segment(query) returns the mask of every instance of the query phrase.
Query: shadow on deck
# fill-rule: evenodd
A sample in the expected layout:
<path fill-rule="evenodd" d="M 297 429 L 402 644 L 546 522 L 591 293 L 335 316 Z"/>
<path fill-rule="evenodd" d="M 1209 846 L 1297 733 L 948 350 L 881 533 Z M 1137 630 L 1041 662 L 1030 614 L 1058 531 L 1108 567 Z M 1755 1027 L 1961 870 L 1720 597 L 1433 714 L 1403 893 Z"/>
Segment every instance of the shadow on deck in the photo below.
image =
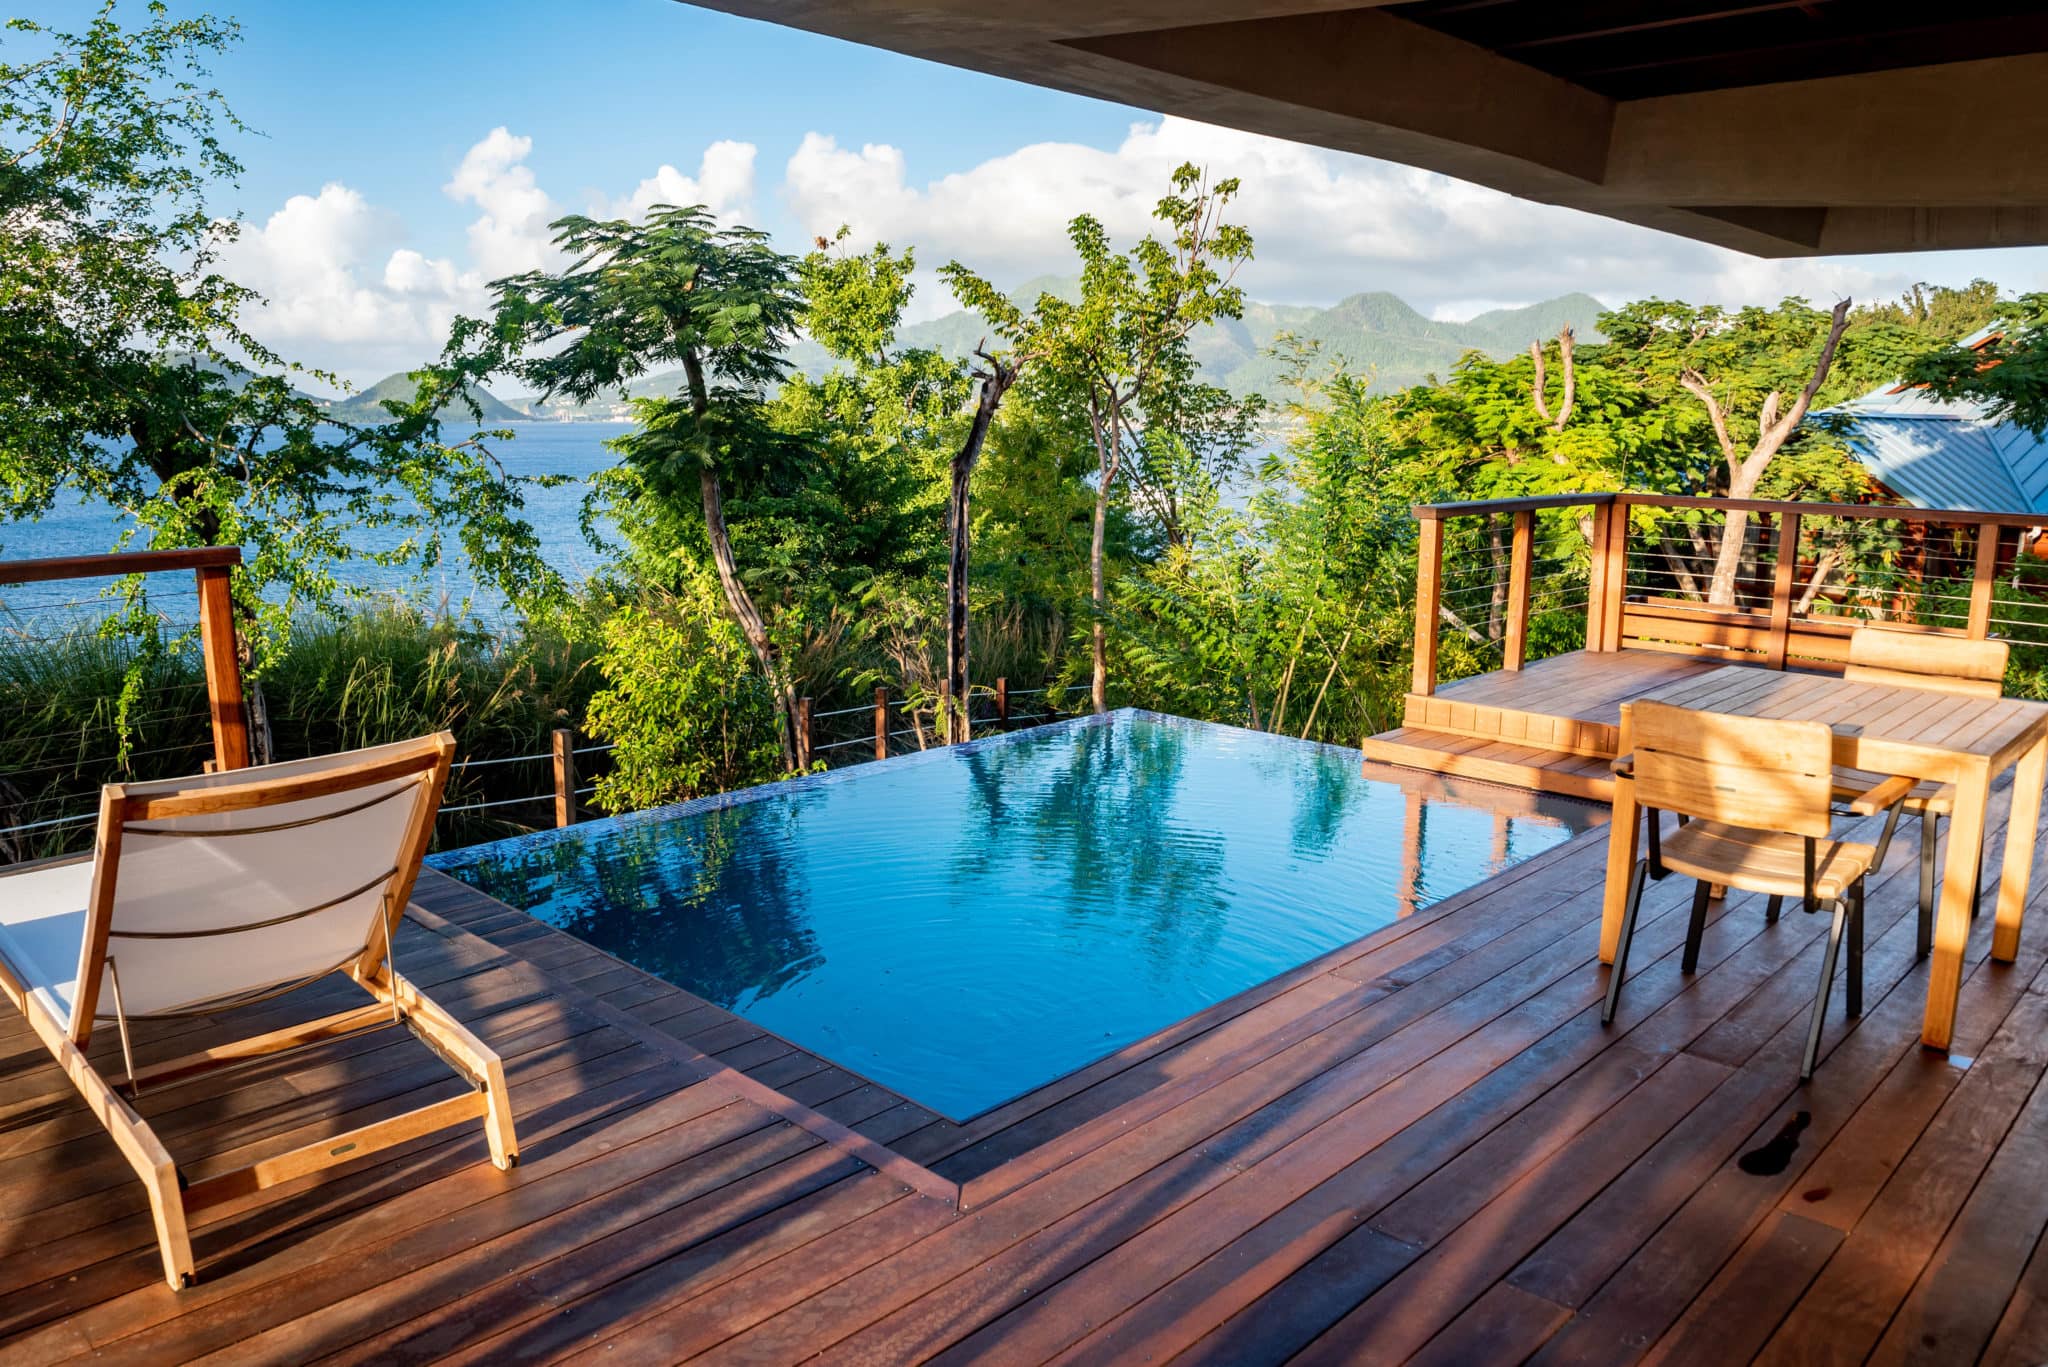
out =
<path fill-rule="evenodd" d="M 1769 926 L 1756 899 L 1732 897 L 1708 928 L 1698 973 L 1678 971 L 1687 891 L 1678 879 L 1652 889 L 1620 1018 L 1603 1030 L 1596 949 L 1604 839 L 1596 831 L 1182 1026 L 1135 1071 L 1108 1071 L 1091 1111 L 954 1201 L 821 1136 L 814 1114 L 899 1154 L 935 1131 L 929 1114 L 535 922 L 433 883 L 398 946 L 398 962 L 506 1056 L 526 1161 L 498 1174 L 469 1135 L 423 1142 L 318 1186 L 293 1184 L 219 1211 L 195 1232 L 201 1285 L 181 1296 L 162 1285 L 142 1194 L 66 1083 L 12 1019 L 0 1027 L 0 1358 L 41 1363 L 98 1353 L 130 1360 L 505 1359 L 914 1361 L 932 1356 L 1011 1361 L 1572 1361 L 2048 1358 L 2047 1222 L 2048 937 L 2029 937 L 2012 966 L 1987 962 L 1989 917 L 1973 933 L 1954 1058 L 1918 1047 L 1926 967 L 1913 956 L 1915 873 L 1904 841 L 1871 893 L 1867 1012 L 1851 1028 L 1832 1015 L 1819 1076 L 1799 1087 L 1798 1056 L 1823 919 L 1792 914 Z M 449 1085 L 439 1063 L 401 1033 L 146 1094 L 141 1104 L 174 1147 L 246 1156 L 305 1142 Z M 741 1070 L 804 1112 L 766 1106 L 733 1080 Z"/>

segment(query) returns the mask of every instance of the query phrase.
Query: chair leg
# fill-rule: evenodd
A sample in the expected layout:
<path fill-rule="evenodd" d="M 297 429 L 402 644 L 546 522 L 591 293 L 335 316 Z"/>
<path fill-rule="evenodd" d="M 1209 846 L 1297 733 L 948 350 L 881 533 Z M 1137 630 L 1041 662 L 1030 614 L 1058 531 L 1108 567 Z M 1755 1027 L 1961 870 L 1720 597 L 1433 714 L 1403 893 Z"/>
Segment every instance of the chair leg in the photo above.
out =
<path fill-rule="evenodd" d="M 1776 924 L 1780 918 L 1784 899 L 1782 895 L 1773 895 L 1768 898 L 1766 906 L 1766 924 Z"/>
<path fill-rule="evenodd" d="M 1810 1018 L 1807 1040 L 1803 1056 L 1800 1076 L 1802 1083 L 1811 1080 L 1816 1064 L 1827 1004 L 1849 918 L 1846 899 L 1836 900 L 1821 971 L 1820 980 Z"/>
<path fill-rule="evenodd" d="M 1682 961 L 1682 972 L 1690 974 L 1696 971 L 1712 888 L 1705 882 L 1696 882 Z"/>
<path fill-rule="evenodd" d="M 1603 1026 L 1611 1024 L 1617 1011 L 1620 993 L 1648 869 L 1647 861 L 1639 861 L 1633 869 L 1626 900 L 1623 920 L 1601 1016 Z"/>
<path fill-rule="evenodd" d="M 1937 868 L 1936 858 L 1939 821 L 1931 812 L 1923 812 L 1921 816 L 1921 843 L 1919 873 L 1918 923 L 1916 938 L 1916 958 L 1924 958 L 1930 953 L 1933 923 L 1935 883 Z"/>
<path fill-rule="evenodd" d="M 1847 1016 L 1852 1019 L 1861 1017 L 1862 1011 L 1865 902 L 1864 880 L 1859 879 L 1849 892 L 1850 907 L 1847 937 L 1848 941 L 1847 984 L 1846 988 Z"/>

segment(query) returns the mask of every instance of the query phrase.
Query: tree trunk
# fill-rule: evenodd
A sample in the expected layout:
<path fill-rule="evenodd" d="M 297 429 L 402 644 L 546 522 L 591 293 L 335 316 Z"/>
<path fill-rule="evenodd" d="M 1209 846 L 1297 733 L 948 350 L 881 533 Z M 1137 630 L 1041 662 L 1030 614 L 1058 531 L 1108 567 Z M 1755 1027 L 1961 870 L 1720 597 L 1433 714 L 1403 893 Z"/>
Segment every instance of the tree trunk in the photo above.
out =
<path fill-rule="evenodd" d="M 1509 559 L 1503 541 L 1499 515 L 1489 515 L 1487 521 L 1488 539 L 1491 559 L 1492 579 L 1487 618 L 1487 638 L 1489 642 L 1500 642 L 1504 637 L 1506 608 L 1509 585 Z"/>
<path fill-rule="evenodd" d="M 1120 461 L 1120 438 L 1116 410 L 1112 408 L 1109 417 L 1109 431 L 1105 433 L 1103 416 L 1095 399 L 1091 395 L 1090 410 L 1091 424 L 1098 455 L 1099 478 L 1093 514 L 1090 562 L 1092 615 L 1091 632 L 1091 701 L 1095 714 L 1106 713 L 1106 585 L 1104 565 L 1107 511 L 1113 483 Z"/>
<path fill-rule="evenodd" d="M 797 699 L 794 688 L 785 678 L 776 659 L 763 618 L 740 580 L 723 511 L 722 491 L 717 472 L 707 463 L 700 469 L 700 490 L 707 533 L 716 572 L 730 611 L 758 664 L 776 705 L 785 767 L 794 770 L 809 766 L 808 747 L 797 723 Z M 684 353 L 684 366 L 690 389 L 693 412 L 700 420 L 708 414 L 709 398 L 700 358 L 693 352 Z"/>
<path fill-rule="evenodd" d="M 970 739 L 969 601 L 970 495 L 972 474 L 1005 391 L 1016 378 L 1017 368 L 978 351 L 990 368 L 980 373 L 981 387 L 974 418 L 962 446 L 952 459 L 948 530 L 946 691 L 952 703 L 941 723 L 940 734 L 947 743 Z"/>
<path fill-rule="evenodd" d="M 1830 327 L 1811 377 L 1788 411 L 1781 412 L 1782 395 L 1774 389 L 1765 397 L 1759 417 L 1757 439 L 1747 456 L 1738 455 L 1729 435 L 1725 414 L 1705 377 L 1695 370 L 1682 371 L 1678 382 L 1705 405 L 1729 471 L 1727 498 L 1737 500 L 1752 498 L 1771 460 L 1800 425 L 1829 372 L 1847 322 L 1851 301 L 1843 298 L 1833 309 Z M 1747 511 L 1728 511 L 1707 599 L 1709 605 L 1732 606 L 1736 603 L 1738 575 L 1745 548 L 1748 519 Z"/>

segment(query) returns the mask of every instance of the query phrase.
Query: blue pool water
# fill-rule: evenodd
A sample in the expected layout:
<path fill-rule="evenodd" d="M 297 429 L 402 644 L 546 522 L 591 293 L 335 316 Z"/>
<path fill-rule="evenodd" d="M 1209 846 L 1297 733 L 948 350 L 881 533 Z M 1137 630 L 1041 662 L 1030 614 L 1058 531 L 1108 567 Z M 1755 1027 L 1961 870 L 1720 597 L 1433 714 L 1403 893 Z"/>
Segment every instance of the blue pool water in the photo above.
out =
<path fill-rule="evenodd" d="M 431 862 L 456 877 L 942 1114 L 961 1120 L 1043 1084 L 1564 841 L 1605 814 L 1577 803 L 1386 768 L 1366 778 L 1356 752 L 1221 726 L 1126 711 L 435 856 Z"/>

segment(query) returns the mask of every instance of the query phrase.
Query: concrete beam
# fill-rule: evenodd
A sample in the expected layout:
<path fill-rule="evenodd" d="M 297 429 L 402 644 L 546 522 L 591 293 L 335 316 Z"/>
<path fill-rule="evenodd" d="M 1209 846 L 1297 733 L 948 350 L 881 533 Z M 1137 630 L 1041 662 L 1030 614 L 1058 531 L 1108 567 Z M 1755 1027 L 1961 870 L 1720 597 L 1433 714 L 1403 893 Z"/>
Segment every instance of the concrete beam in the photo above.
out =
<path fill-rule="evenodd" d="M 1619 102 L 1358 0 L 1053 0 L 991 7 L 982 0 L 707 0 L 708 6 L 1088 96 L 1417 166 L 1521 196 L 1580 209 L 1764 256 L 2007 246 L 2048 243 L 2048 99 L 2048 55 L 2017 56 Z"/>

